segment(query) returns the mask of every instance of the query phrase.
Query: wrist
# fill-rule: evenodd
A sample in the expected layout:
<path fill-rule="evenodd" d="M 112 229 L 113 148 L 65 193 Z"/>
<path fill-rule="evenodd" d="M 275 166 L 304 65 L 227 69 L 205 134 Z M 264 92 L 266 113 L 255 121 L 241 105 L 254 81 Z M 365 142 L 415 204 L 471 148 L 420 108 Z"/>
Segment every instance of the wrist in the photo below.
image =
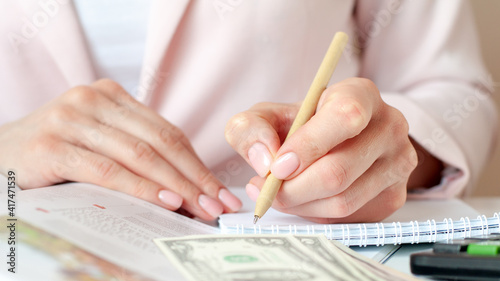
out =
<path fill-rule="evenodd" d="M 419 143 L 415 141 L 410 137 L 410 140 L 416 151 L 418 156 L 418 162 L 417 166 L 411 174 L 408 181 L 407 188 L 409 190 L 419 188 L 429 188 L 435 186 L 439 184 L 441 180 L 442 172 L 444 169 L 444 165 L 442 161 L 434 156 L 430 153 L 423 147 Z"/>

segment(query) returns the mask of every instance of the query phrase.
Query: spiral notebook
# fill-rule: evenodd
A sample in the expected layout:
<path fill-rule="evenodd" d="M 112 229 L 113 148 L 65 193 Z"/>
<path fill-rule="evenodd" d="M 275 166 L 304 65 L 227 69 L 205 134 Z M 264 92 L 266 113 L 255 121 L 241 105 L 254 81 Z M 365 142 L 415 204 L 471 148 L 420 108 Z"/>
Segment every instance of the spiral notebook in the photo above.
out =
<path fill-rule="evenodd" d="M 480 214 L 462 201 L 457 199 L 449 200 L 428 200 L 408 201 L 405 206 L 384 221 L 377 223 L 329 224 L 316 224 L 299 217 L 278 212 L 271 208 L 256 226 L 252 223 L 253 215 L 252 211 L 234 214 L 225 214 L 220 217 L 219 224 L 222 233 L 235 234 L 324 234 L 329 240 L 337 240 L 348 246 L 357 246 L 397 244 L 432 243 L 439 241 L 445 241 L 499 232 L 500 218 L 500 211 L 489 216 Z"/>

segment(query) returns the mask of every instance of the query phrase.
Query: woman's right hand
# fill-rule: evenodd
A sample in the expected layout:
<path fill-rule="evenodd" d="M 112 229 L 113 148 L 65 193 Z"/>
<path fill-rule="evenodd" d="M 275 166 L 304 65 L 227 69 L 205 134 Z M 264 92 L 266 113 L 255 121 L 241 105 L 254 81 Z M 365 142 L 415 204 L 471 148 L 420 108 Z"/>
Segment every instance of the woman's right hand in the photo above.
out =
<path fill-rule="evenodd" d="M 241 206 L 241 201 L 231 194 L 200 160 L 182 131 L 168 122 L 154 111 L 135 100 L 118 84 L 108 79 L 104 79 L 87 86 L 80 86 L 73 88 L 20 120 L 2 125 L 0 129 L 0 172 L 5 175 L 12 169 L 16 171 L 18 186 L 27 189 L 45 186 L 68 181 L 85 182 L 92 183 L 129 194 L 171 210 L 176 210 L 181 207 L 190 213 L 205 220 L 211 220 L 217 217 L 223 212 L 237 211 Z"/>

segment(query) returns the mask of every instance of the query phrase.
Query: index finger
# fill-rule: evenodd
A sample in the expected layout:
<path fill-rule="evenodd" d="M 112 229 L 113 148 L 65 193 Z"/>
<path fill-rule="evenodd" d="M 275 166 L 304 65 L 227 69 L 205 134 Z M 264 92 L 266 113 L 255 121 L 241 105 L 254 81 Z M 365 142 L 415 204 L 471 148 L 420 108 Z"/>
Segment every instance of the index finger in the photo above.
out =
<path fill-rule="evenodd" d="M 109 122 L 111 127 L 130 135 L 123 143 L 122 147 L 138 157 L 132 159 L 118 155 L 120 145 L 112 147 L 102 152 L 119 159 L 131 170 L 148 179 L 154 180 L 183 196 L 185 207 L 194 214 L 205 219 L 212 219 L 220 214 L 224 205 L 226 211 L 237 211 L 241 204 L 238 198 L 231 194 L 204 164 L 195 152 L 187 138 L 182 131 L 167 121 L 157 113 L 136 101 L 118 84 L 110 80 L 103 79 L 95 82 L 92 86 L 109 99 L 116 107 L 115 111 L 107 108 L 96 108 L 101 118 Z M 213 218 L 208 218 L 203 212 L 210 214 Z M 142 144 L 138 148 L 137 143 Z M 155 168 L 149 167 L 154 164 Z M 140 163 L 140 161 L 149 163 Z"/>
<path fill-rule="evenodd" d="M 380 106 L 381 100 L 378 90 L 372 82 L 366 79 L 351 78 L 332 86 L 325 90 L 315 115 L 304 125 L 288 138 L 277 152 L 275 160 L 271 166 L 271 171 L 278 179 L 290 179 L 299 174 L 315 161 L 325 155 L 336 146 L 348 139 L 357 136 L 368 124 Z"/>

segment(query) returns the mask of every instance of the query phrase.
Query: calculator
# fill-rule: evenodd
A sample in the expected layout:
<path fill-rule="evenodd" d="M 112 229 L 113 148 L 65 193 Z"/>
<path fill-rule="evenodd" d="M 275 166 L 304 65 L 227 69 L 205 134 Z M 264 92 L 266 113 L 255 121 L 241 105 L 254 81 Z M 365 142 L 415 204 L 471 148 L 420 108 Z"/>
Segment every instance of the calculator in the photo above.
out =
<path fill-rule="evenodd" d="M 492 234 L 450 241 L 446 243 L 436 243 L 431 251 L 415 253 L 410 256 L 410 262 L 411 272 L 416 275 L 426 276 L 439 279 L 450 280 L 500 280 L 500 233 L 492 233 Z"/>

